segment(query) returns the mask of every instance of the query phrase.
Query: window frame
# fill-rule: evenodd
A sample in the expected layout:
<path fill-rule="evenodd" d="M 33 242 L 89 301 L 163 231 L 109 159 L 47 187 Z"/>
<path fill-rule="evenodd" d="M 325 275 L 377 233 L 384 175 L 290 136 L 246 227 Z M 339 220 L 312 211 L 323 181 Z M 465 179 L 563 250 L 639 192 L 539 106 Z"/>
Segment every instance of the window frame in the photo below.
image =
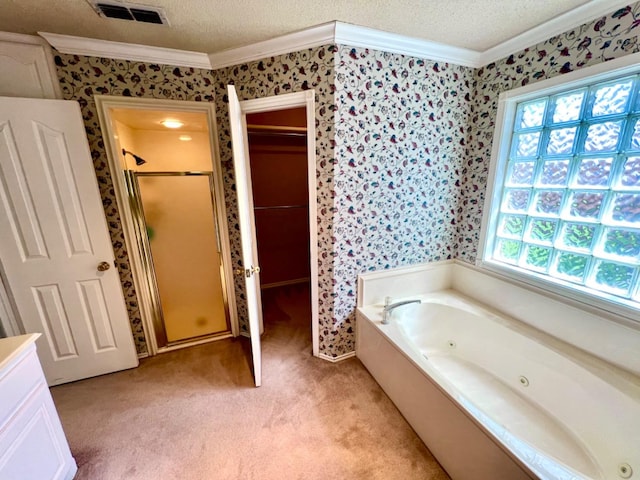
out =
<path fill-rule="evenodd" d="M 619 297 L 607 298 L 605 293 L 597 296 L 592 289 L 566 281 L 493 260 L 492 255 L 495 235 L 504 185 L 508 172 L 508 163 L 518 104 L 566 91 L 583 88 L 596 83 L 603 82 L 627 75 L 640 74 L 640 53 L 635 53 L 538 82 L 501 93 L 499 97 L 487 183 L 476 266 L 521 285 L 533 288 L 582 307 L 594 308 L 616 316 L 623 316 L 619 320 L 631 320 L 633 326 L 637 328 L 640 321 L 640 302 Z"/>

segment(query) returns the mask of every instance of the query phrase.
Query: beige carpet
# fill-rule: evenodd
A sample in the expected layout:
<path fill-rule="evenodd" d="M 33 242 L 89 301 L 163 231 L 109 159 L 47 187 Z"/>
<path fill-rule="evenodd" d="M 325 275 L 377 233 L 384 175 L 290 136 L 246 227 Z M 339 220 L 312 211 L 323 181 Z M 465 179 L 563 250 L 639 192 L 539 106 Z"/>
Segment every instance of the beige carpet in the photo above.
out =
<path fill-rule="evenodd" d="M 79 469 L 77 480 L 154 479 L 285 479 L 327 480 L 340 479 L 424 479 L 441 480 L 449 478 L 359 361 L 354 358 L 335 364 L 311 357 L 308 289 L 298 286 L 267 290 L 264 295 L 265 331 L 263 338 L 263 387 L 253 388 L 247 339 L 227 340 L 182 350 L 142 360 L 139 368 L 52 388 L 52 393 Z"/>

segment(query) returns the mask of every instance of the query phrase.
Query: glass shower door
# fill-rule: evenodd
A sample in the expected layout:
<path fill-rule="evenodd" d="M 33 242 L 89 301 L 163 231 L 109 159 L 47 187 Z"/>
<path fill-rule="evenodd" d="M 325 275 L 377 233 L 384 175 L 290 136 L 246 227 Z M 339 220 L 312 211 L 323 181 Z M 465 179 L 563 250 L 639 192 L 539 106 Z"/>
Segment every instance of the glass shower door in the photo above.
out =
<path fill-rule="evenodd" d="M 130 172 L 134 193 L 134 201 L 137 205 L 139 235 L 147 265 L 147 275 L 155 293 L 156 319 L 155 328 L 159 345 L 165 345 L 228 332 L 230 328 L 229 322 L 220 244 L 217 229 L 213 195 L 213 180 L 211 172 Z"/>

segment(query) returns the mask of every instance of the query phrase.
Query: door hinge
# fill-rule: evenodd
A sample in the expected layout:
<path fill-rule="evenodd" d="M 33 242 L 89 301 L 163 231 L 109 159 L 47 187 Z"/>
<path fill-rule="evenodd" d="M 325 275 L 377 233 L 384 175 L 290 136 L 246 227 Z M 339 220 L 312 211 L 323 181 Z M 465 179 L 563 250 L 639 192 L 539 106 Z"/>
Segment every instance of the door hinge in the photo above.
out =
<path fill-rule="evenodd" d="M 244 277 L 249 278 L 255 273 L 259 273 L 260 271 L 260 267 L 258 266 L 251 266 L 251 268 L 244 269 L 240 268 L 238 268 L 234 270 L 234 274 L 238 275 L 239 276 L 246 276 Z"/>

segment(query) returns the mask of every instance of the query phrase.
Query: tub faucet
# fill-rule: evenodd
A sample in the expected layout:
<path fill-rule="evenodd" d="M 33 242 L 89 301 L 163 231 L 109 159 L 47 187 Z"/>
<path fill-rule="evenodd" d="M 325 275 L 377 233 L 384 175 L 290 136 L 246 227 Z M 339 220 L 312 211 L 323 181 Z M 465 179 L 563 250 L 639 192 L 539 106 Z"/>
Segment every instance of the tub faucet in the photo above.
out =
<path fill-rule="evenodd" d="M 403 306 L 409 304 L 417 303 L 421 303 L 421 300 L 419 299 L 408 300 L 391 303 L 391 297 L 385 297 L 385 304 L 383 309 L 382 318 L 382 324 L 388 324 L 390 315 L 392 310 L 398 307 Z"/>

